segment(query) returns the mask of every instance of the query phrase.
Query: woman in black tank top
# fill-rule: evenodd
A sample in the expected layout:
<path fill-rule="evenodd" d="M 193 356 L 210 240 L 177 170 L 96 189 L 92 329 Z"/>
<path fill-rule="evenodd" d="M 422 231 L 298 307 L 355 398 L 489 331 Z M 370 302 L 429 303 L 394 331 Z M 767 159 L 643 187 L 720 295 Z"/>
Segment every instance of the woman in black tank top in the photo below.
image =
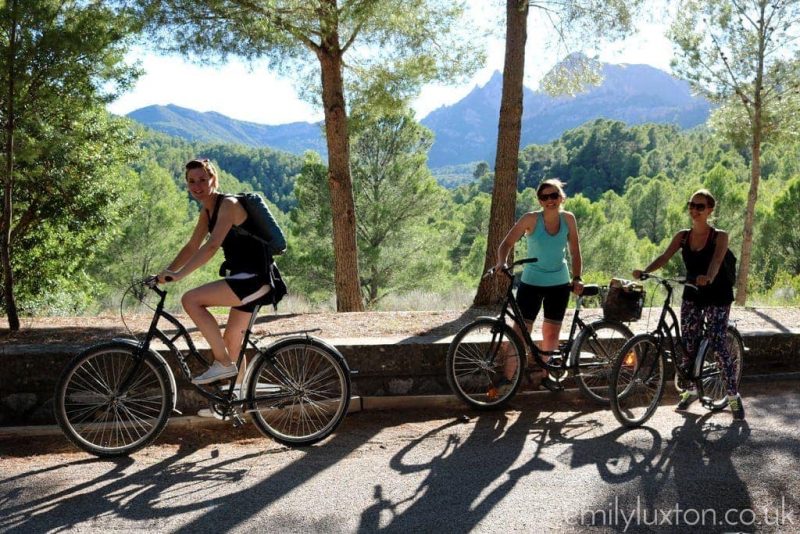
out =
<path fill-rule="evenodd" d="M 186 166 L 186 182 L 191 196 L 201 204 L 199 217 L 191 237 L 168 267 L 159 274 L 159 283 L 181 280 L 208 262 L 221 246 L 225 256 L 226 279 L 202 285 L 185 293 L 182 298 L 182 305 L 208 342 L 215 360 L 208 370 L 191 381 L 197 384 L 208 384 L 219 380 L 236 378 L 240 384 L 244 374 L 244 364 L 240 374 L 235 364 L 246 328 L 256 304 L 262 303 L 271 288 L 266 274 L 269 267 L 263 246 L 252 238 L 240 235 L 231 229 L 235 226 L 248 227 L 247 213 L 234 197 L 222 195 L 218 190 L 218 176 L 210 160 L 191 160 Z M 218 306 L 231 307 L 224 335 L 220 331 L 219 324 L 207 308 Z"/>
<path fill-rule="evenodd" d="M 744 419 L 744 410 L 736 381 L 737 374 L 725 340 L 731 304 L 734 299 L 732 282 L 720 271 L 728 248 L 728 234 L 711 226 L 708 221 L 717 203 L 709 190 L 702 189 L 695 192 L 687 204 L 687 208 L 692 221 L 692 228 L 676 233 L 666 251 L 645 268 L 643 272 L 651 272 L 663 266 L 680 248 L 688 279 L 693 280 L 698 289 L 685 287 L 681 307 L 681 333 L 686 346 L 686 352 L 682 365 L 689 365 L 689 358 L 694 356 L 703 336 L 703 322 L 707 324 L 709 339 L 719 359 L 720 366 L 726 378 L 728 402 L 735 419 Z M 698 397 L 696 390 L 690 389 L 682 394 L 677 409 L 684 410 Z M 638 279 L 643 271 L 634 270 L 632 275 Z"/>

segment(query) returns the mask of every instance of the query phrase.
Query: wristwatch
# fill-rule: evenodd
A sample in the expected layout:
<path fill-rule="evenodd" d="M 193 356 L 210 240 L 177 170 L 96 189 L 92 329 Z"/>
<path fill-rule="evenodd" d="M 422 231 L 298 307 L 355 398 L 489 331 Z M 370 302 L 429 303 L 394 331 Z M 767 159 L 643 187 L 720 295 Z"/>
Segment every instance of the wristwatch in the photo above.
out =
<path fill-rule="evenodd" d="M 575 276 L 572 278 L 572 282 L 582 282 L 582 280 L 581 276 Z"/>

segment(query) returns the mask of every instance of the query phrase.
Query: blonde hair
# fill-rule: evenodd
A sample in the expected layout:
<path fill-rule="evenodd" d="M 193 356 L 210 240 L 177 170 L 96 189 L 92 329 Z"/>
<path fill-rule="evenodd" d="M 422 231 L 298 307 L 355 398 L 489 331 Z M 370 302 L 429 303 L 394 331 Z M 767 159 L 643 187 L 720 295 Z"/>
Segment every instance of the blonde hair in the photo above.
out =
<path fill-rule="evenodd" d="M 567 185 L 557 178 L 551 178 L 542 181 L 538 186 L 536 190 L 537 197 L 541 193 L 542 189 L 549 186 L 555 188 L 559 193 L 562 199 L 566 199 L 566 195 L 564 191 L 564 186 Z"/>
<path fill-rule="evenodd" d="M 210 179 L 211 183 L 211 187 L 215 190 L 217 190 L 219 186 L 219 180 L 217 172 L 211 161 L 206 158 L 201 159 L 194 159 L 185 164 L 185 180 L 188 181 L 188 177 L 189 171 L 199 168 L 203 168 Z"/>

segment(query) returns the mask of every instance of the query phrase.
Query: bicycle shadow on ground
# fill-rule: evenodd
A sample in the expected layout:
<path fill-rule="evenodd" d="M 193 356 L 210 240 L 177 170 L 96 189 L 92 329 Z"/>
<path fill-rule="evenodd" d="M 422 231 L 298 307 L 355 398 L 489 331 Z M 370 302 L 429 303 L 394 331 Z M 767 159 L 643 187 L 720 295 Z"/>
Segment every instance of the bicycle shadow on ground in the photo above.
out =
<path fill-rule="evenodd" d="M 458 424 L 458 419 L 447 423 L 410 442 L 391 459 L 390 466 L 400 476 L 428 473 L 412 495 L 396 502 L 384 498 L 382 484 L 374 487 L 374 503 L 363 511 L 358 531 L 363 533 L 383 531 L 401 532 L 442 531 L 466 532 L 473 528 L 501 501 L 510 493 L 521 479 L 535 471 L 551 471 L 555 466 L 539 457 L 538 453 L 519 466 L 518 460 L 531 433 L 531 428 L 539 416 L 538 412 L 531 410 L 520 413 L 518 419 L 509 425 L 509 417 L 503 413 L 479 415 L 474 429 L 464 441 L 452 434 L 448 436 L 444 449 L 424 463 L 413 464 L 414 450 L 432 436 L 444 432 Z M 381 527 L 381 515 L 388 513 L 391 519 L 385 527 Z M 487 495 L 485 489 L 495 486 Z"/>
<path fill-rule="evenodd" d="M 381 429 L 377 426 L 369 432 L 349 432 L 346 419 L 333 436 L 315 446 L 292 450 L 263 438 L 268 450 L 242 453 L 228 448 L 224 458 L 219 449 L 206 441 L 180 442 L 175 453 L 142 468 L 142 463 L 151 457 L 146 449 L 131 457 L 108 460 L 90 458 L 78 460 L 0 480 L 0 532 L 36 532 L 93 527 L 95 521 L 117 517 L 136 523 L 136 528 L 161 530 L 165 521 L 184 514 L 198 517 L 183 524 L 179 529 L 192 532 L 210 528 L 224 532 L 236 528 L 274 502 L 348 456 Z M 67 488 L 50 486 L 41 476 L 59 469 L 90 468 L 109 466 L 106 471 L 89 479 L 70 474 L 78 483 Z M 253 462 L 272 463 L 280 465 L 274 473 L 250 486 L 245 479 Z M 239 484 L 242 489 L 231 492 Z"/>
<path fill-rule="evenodd" d="M 694 516 L 676 517 L 689 511 L 707 511 L 708 520 L 713 515 L 720 519 L 728 509 L 743 510 L 752 509 L 752 501 L 747 485 L 742 479 L 737 468 L 735 452 L 747 442 L 751 432 L 746 422 L 713 422 L 711 412 L 702 416 L 686 413 L 683 425 L 676 427 L 666 439 L 655 429 L 648 427 L 632 429 L 619 428 L 602 436 L 574 442 L 571 453 L 571 467 L 595 464 L 602 480 L 608 484 L 606 491 L 588 501 L 583 509 L 573 514 L 572 523 L 583 526 L 600 526 L 635 532 L 639 530 L 619 521 L 622 516 L 602 515 L 601 511 L 621 510 L 623 514 L 637 513 L 632 526 L 651 528 L 655 521 L 666 521 L 662 524 L 676 526 L 675 520 L 694 521 Z M 703 532 L 730 531 L 730 526 L 710 522 L 704 525 Z"/>

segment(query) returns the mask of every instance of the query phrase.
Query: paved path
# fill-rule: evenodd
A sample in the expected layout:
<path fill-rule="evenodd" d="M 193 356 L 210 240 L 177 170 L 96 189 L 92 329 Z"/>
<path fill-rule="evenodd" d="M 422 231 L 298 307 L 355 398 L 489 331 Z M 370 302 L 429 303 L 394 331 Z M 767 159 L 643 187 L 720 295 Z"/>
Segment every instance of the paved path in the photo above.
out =
<path fill-rule="evenodd" d="M 73 451 L 59 438 L 30 438 L 22 442 L 0 441 L 0 532 L 27 532 L 69 529 L 81 532 L 120 530 L 138 531 L 239 532 L 258 530 L 274 532 L 426 532 L 439 531 L 584 532 L 591 523 L 597 532 L 641 532 L 654 530 L 640 524 L 658 514 L 658 532 L 800 531 L 800 482 L 796 474 L 800 449 L 798 382 L 747 384 L 747 423 L 733 424 L 729 413 L 708 414 L 698 407 L 685 416 L 663 406 L 646 428 L 623 432 L 608 411 L 581 412 L 559 409 L 556 396 L 539 395 L 519 400 L 508 412 L 481 414 L 459 410 L 430 412 L 369 412 L 350 415 L 334 436 L 318 446 L 297 450 L 286 449 L 256 435 L 250 427 L 234 432 L 238 440 L 216 444 L 214 432 L 171 433 L 131 458 L 103 462 Z"/>

